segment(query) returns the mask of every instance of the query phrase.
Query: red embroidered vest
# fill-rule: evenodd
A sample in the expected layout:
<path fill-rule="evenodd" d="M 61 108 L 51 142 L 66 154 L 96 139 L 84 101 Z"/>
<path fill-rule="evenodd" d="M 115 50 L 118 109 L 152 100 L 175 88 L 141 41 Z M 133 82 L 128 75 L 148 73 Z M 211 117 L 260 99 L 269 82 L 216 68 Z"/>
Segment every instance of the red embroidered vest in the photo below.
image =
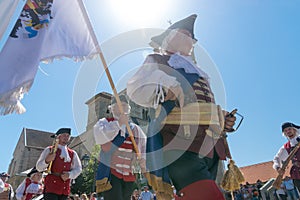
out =
<path fill-rule="evenodd" d="M 72 149 L 67 148 L 71 161 L 69 162 L 64 162 L 64 159 L 60 158 L 61 151 L 58 147 L 55 159 L 52 164 L 51 171 L 52 174 L 48 174 L 45 178 L 45 184 L 44 182 L 45 187 L 44 192 L 47 193 L 52 193 L 60 195 L 69 195 L 70 193 L 70 179 L 63 181 L 60 176 L 61 173 L 65 171 L 70 171 L 74 153 Z"/>
<path fill-rule="evenodd" d="M 112 157 L 111 166 L 111 173 L 117 177 L 127 182 L 133 182 L 135 181 L 135 177 L 132 173 L 132 169 L 131 169 L 134 150 L 133 145 L 131 141 L 130 137 L 127 137 L 123 144 L 119 147 L 117 148 Z"/>

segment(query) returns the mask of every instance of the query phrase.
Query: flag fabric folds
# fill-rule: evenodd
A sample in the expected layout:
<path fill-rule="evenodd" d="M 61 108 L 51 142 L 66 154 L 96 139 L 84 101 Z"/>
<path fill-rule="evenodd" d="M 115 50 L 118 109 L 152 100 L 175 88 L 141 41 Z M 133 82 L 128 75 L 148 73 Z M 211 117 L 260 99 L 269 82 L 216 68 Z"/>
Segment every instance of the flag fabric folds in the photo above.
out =
<path fill-rule="evenodd" d="M 1 39 L 7 27 L 16 8 L 18 4 L 19 0 L 1 0 L 0 3 L 1 12 L 0 13 L 0 17 L 1 21 L 0 22 L 0 39 Z"/>
<path fill-rule="evenodd" d="M 27 93 L 32 85 L 38 68 L 39 62 L 43 61 L 50 62 L 55 58 L 68 57 L 77 61 L 81 61 L 88 58 L 93 58 L 99 51 L 97 44 L 97 40 L 93 31 L 85 9 L 82 0 L 27 0 L 15 25 L 0 54 L 0 114 L 4 115 L 15 112 L 20 114 L 26 111 L 20 101 L 25 93 Z"/>

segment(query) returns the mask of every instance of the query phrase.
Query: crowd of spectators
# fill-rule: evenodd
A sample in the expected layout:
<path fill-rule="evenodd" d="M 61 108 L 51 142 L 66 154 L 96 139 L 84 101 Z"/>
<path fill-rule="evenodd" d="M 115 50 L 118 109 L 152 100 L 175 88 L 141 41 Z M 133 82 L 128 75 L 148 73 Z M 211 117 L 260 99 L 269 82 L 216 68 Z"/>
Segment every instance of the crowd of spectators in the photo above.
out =
<path fill-rule="evenodd" d="M 299 200 L 299 193 L 298 191 L 293 184 L 292 179 L 291 181 L 290 177 L 285 177 L 281 185 L 281 188 L 277 189 L 269 190 L 271 192 L 265 192 L 264 195 L 264 199 L 262 193 L 263 192 L 259 189 L 267 182 L 262 182 L 261 180 L 257 180 L 257 182 L 253 184 L 251 184 L 247 182 L 244 184 L 240 184 L 240 189 L 233 192 L 233 193 L 229 192 L 225 192 L 226 200 L 232 200 L 231 194 L 235 195 L 234 196 L 234 200 L 264 200 L 262 199 L 268 200 L 272 199 L 279 200 Z"/>

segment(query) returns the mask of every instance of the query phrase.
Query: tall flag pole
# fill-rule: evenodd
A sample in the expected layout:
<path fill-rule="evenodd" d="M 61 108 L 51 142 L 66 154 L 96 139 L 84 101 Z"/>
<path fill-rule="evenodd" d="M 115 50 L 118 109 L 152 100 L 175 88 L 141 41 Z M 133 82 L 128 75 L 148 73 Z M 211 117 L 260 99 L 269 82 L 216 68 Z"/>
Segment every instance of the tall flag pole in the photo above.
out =
<path fill-rule="evenodd" d="M 116 99 L 116 102 L 120 111 L 121 114 L 124 114 L 124 110 L 122 106 L 121 101 L 120 99 L 114 83 L 110 72 L 106 61 L 101 49 L 101 48 L 97 40 L 97 38 L 94 32 L 95 31 L 92 31 L 94 43 L 96 44 L 97 52 L 98 52 L 106 74 L 110 84 L 111 88 Z M 141 156 L 134 138 L 134 136 L 131 129 L 129 124 L 127 120 L 126 125 L 126 127 L 129 134 L 129 136 L 133 145 L 133 146 L 138 158 L 142 157 Z M 84 9 L 84 5 L 81 0 L 77 1 L 79 2 L 81 6 L 79 7 L 82 9 L 82 13 L 84 14 L 87 19 L 89 18 L 85 8 Z M 87 25 L 91 31 L 93 29 L 90 20 L 89 22 L 88 20 Z"/>

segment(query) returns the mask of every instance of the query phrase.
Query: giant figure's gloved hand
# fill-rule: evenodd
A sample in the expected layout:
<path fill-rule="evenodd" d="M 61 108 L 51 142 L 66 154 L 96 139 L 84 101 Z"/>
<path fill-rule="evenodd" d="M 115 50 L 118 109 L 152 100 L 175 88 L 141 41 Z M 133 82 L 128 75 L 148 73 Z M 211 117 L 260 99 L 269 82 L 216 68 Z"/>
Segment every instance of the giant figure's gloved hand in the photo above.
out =
<path fill-rule="evenodd" d="M 232 112 L 230 113 L 226 111 L 224 113 L 225 117 L 224 130 L 224 131 L 228 132 L 232 132 L 236 130 L 232 127 L 235 125 L 236 117 L 233 115 L 236 114 Z"/>

